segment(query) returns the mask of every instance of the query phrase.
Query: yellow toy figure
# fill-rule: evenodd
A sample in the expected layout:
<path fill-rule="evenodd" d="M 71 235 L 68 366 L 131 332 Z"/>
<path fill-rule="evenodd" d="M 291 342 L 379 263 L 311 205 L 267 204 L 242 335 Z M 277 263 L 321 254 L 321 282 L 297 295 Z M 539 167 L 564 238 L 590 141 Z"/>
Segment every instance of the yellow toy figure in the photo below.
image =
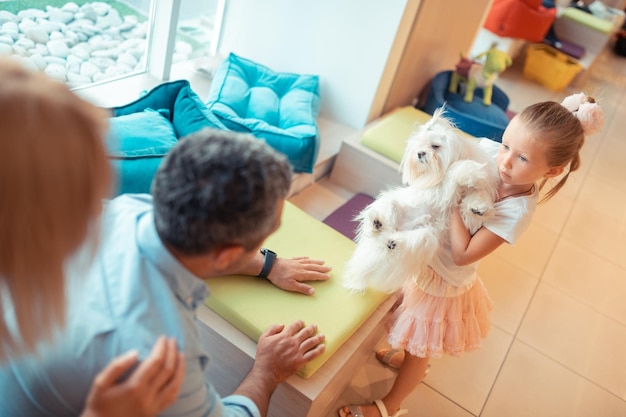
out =
<path fill-rule="evenodd" d="M 512 60 L 508 54 L 496 48 L 495 42 L 487 51 L 478 55 L 474 61 L 461 55 L 461 60 L 457 63 L 455 72 L 452 75 L 448 91 L 451 93 L 456 93 L 460 82 L 466 82 L 466 89 L 464 99 L 465 102 L 472 102 L 475 88 L 483 88 L 483 104 L 487 106 L 491 105 L 492 91 L 492 87 L 499 74 L 512 64 Z M 485 56 L 485 63 L 483 64 L 475 61 Z"/>

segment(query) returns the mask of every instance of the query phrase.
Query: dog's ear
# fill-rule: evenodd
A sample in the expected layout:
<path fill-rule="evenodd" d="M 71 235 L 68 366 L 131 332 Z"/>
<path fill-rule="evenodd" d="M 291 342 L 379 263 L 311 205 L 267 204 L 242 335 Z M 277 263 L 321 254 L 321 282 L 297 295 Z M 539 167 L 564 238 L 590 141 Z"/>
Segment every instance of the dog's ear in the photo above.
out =
<path fill-rule="evenodd" d="M 424 135 L 427 128 L 427 125 L 422 125 L 410 134 L 410 135 L 406 142 L 407 142 L 405 150 L 399 166 L 399 171 L 402 176 L 402 183 L 405 185 L 410 185 L 415 179 L 417 175 L 419 175 L 415 166 L 416 162 L 415 160 L 416 144 L 420 135 Z"/>
<path fill-rule="evenodd" d="M 402 183 L 405 185 L 410 185 L 415 178 L 417 174 L 414 167 L 415 163 L 412 149 L 413 147 L 411 141 L 408 141 L 406 149 L 400 164 L 399 169 L 402 175 Z"/>

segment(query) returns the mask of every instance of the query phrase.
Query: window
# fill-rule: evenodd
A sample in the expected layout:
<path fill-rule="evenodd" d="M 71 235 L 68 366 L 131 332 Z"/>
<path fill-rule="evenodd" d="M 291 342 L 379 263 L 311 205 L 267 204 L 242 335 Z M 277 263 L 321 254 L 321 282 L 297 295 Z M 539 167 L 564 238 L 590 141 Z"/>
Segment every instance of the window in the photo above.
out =
<path fill-rule="evenodd" d="M 214 0 L 182 0 L 178 22 L 178 26 L 174 57 L 174 62 L 178 62 L 190 59 L 202 58 L 211 55 L 215 55 L 217 46 L 216 31 L 220 31 L 221 21 L 223 14 L 224 1 Z"/>
<path fill-rule="evenodd" d="M 223 11 L 224 0 L 106 0 L 95 1 L 74 0 L 22 0 L 2 3 L 0 14 L 0 55 L 10 55 L 20 60 L 28 67 L 41 70 L 73 87 L 80 87 L 147 71 L 158 78 L 167 78 L 172 63 L 195 59 L 211 54 L 215 47 L 213 42 L 221 17 L 215 14 Z"/>

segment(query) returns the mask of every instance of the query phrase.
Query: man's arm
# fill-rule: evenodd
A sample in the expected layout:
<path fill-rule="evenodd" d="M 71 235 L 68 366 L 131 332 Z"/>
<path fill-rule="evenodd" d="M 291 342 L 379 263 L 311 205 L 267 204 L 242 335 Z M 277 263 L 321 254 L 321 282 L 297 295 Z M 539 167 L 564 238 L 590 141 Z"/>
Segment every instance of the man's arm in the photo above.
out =
<path fill-rule="evenodd" d="M 212 384 L 205 380 L 205 371 L 202 358 L 194 357 L 190 354 L 186 355 L 186 372 L 179 396 L 176 402 L 162 414 L 163 416 L 178 417 L 210 417 L 214 416 L 229 417 L 266 417 L 270 399 L 276 387 L 308 362 L 325 351 L 324 335 L 317 334 L 317 327 L 313 325 L 305 326 L 301 320 L 287 326 L 281 325 L 272 325 L 259 337 L 255 361 L 251 370 L 233 394 L 227 397 L 220 398 Z M 213 381 L 216 385 L 220 381 Z M 215 357 L 211 360 L 220 360 Z"/>
<path fill-rule="evenodd" d="M 268 280 L 272 282 L 277 287 L 287 291 L 297 292 L 308 295 L 314 295 L 314 288 L 306 283 L 308 281 L 324 281 L 330 278 L 329 272 L 332 268 L 325 265 L 323 260 L 314 260 L 307 257 L 285 258 L 278 257 L 275 261 L 272 268 L 269 273 Z M 263 266 L 264 260 L 264 255 L 259 252 L 239 273 L 245 275 L 257 276 L 260 272 Z"/>
<path fill-rule="evenodd" d="M 262 334 L 258 342 L 255 362 L 251 370 L 242 383 L 235 391 L 234 395 L 241 395 L 251 399 L 257 406 L 262 416 L 267 414 L 270 398 L 279 383 L 283 382 L 304 365 L 324 352 L 325 348 L 323 334 L 317 334 L 317 327 L 313 325 L 306 326 L 301 320 L 287 326 L 283 325 L 273 325 Z"/>

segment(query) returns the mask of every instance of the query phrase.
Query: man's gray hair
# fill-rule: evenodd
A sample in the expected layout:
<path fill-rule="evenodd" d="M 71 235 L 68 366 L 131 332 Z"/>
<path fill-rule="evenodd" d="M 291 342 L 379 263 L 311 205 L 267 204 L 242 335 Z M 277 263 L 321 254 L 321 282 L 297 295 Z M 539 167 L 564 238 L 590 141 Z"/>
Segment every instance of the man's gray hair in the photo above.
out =
<path fill-rule="evenodd" d="M 204 129 L 181 140 L 161 163 L 152 185 L 156 229 L 162 240 L 183 254 L 192 255 L 202 254 L 230 245 L 242 245 L 248 250 L 255 248 L 267 237 L 275 223 L 275 216 L 278 204 L 288 194 L 291 178 L 291 169 L 287 159 L 262 141 L 251 136 L 222 130 Z"/>

